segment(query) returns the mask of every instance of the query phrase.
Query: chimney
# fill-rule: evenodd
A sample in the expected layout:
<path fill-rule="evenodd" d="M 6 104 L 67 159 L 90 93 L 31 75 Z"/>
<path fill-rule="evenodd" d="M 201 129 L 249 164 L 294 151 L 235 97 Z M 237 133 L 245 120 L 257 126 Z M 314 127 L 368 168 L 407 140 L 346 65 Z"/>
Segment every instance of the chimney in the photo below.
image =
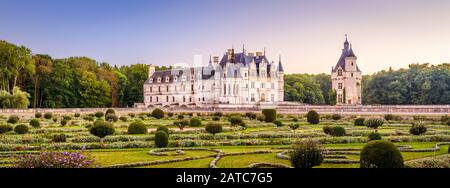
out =
<path fill-rule="evenodd" d="M 256 52 L 256 56 L 258 57 L 263 55 L 263 53 L 261 52 Z"/>
<path fill-rule="evenodd" d="M 149 65 L 148 66 L 148 77 L 150 78 L 155 72 L 155 66 L 151 64 Z"/>
<path fill-rule="evenodd" d="M 213 63 L 215 64 L 219 63 L 219 56 L 213 56 Z"/>
<path fill-rule="evenodd" d="M 254 53 L 248 53 L 248 56 L 253 57 L 254 55 Z"/>

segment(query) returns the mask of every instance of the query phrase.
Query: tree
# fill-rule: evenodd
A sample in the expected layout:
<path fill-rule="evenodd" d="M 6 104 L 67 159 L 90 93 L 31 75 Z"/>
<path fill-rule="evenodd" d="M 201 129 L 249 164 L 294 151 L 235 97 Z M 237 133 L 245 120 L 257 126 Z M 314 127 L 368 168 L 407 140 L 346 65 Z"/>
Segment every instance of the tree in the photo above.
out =
<path fill-rule="evenodd" d="M 297 143 L 293 146 L 293 150 L 290 157 L 291 165 L 295 168 L 310 168 L 314 166 L 320 165 L 323 161 L 323 156 L 321 148 L 319 144 L 314 141 L 310 140 L 304 140 L 306 141 L 301 141 Z"/>
<path fill-rule="evenodd" d="M 103 138 L 109 135 L 110 135 L 114 134 L 115 130 L 112 124 L 108 122 L 106 122 L 102 120 L 97 120 L 91 127 L 89 131 L 90 131 L 91 134 L 100 138 L 101 143 L 103 143 Z"/>
<path fill-rule="evenodd" d="M 213 134 L 213 136 L 218 133 L 222 132 L 223 131 L 222 126 L 220 123 L 211 122 L 209 123 L 205 126 L 205 130 L 209 133 Z"/>
<path fill-rule="evenodd" d="M 295 135 L 295 130 L 299 128 L 299 124 L 297 123 L 293 123 L 295 124 L 289 124 L 289 126 L 293 131 Z"/>

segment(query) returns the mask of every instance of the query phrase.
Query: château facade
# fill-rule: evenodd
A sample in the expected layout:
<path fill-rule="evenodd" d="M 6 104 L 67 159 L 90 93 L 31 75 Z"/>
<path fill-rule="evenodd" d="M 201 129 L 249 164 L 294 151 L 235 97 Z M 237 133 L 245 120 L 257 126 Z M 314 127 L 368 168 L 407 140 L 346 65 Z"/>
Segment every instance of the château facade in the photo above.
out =
<path fill-rule="evenodd" d="M 361 104 L 361 91 L 362 73 L 359 68 L 357 64 L 357 58 L 353 51 L 352 47 L 349 43 L 346 37 L 344 44 L 344 48 L 342 49 L 342 53 L 335 67 L 332 67 L 331 75 L 332 83 L 332 89 L 336 91 L 336 101 L 337 105 L 341 105 L 345 104 L 352 105 L 356 105 Z"/>
<path fill-rule="evenodd" d="M 246 53 L 244 48 L 241 53 L 235 53 L 233 48 L 228 50 L 219 61 L 219 57 L 215 56 L 209 60 L 208 66 L 196 67 L 175 67 L 171 70 L 155 71 L 155 66 L 149 64 L 149 76 L 144 85 L 144 107 L 213 107 L 223 105 L 238 107 L 250 107 L 260 105 L 274 105 L 284 100 L 284 70 L 280 58 L 278 63 L 273 62 L 269 62 L 264 52 Z"/>

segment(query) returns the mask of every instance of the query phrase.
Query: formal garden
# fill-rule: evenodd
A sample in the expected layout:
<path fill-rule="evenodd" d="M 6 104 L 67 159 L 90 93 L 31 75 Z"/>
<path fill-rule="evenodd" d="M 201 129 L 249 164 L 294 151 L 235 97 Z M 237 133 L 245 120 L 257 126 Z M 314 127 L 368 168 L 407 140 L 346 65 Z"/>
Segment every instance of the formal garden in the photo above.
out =
<path fill-rule="evenodd" d="M 449 146 L 450 142 L 450 117 L 439 115 L 396 115 L 390 114 L 378 115 L 320 114 L 312 110 L 306 114 L 277 114 L 276 110 L 266 109 L 260 112 L 236 113 L 213 112 L 209 113 L 179 113 L 156 109 L 138 113 L 117 113 L 112 108 L 108 110 L 88 113 L 45 113 L 37 112 L 32 116 L 24 114 L 10 115 L 0 115 L 0 167 L 5 168 L 13 167 L 24 168 L 58 168 L 62 167 L 73 168 L 88 167 L 111 168 L 262 168 L 270 167 L 285 168 L 450 168 Z"/>

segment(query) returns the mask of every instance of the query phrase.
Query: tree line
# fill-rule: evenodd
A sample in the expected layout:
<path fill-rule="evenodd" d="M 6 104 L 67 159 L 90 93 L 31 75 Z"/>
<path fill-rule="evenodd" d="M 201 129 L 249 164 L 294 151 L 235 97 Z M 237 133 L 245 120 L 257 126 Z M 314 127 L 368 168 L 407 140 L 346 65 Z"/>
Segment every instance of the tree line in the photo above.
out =
<path fill-rule="evenodd" d="M 63 108 L 86 107 L 131 107 L 134 103 L 143 101 L 143 85 L 148 76 L 148 66 L 144 64 L 136 64 L 117 67 L 104 62 L 99 62 L 87 57 L 72 57 L 57 59 L 45 54 L 32 54 L 31 50 L 23 46 L 19 46 L 0 40 L 0 108 Z M 384 70 L 371 75 L 364 75 L 362 81 L 362 104 L 450 104 L 450 64 L 445 63 L 440 65 L 420 64 L 411 64 L 408 68 L 396 70 Z M 319 104 L 332 105 L 336 104 L 336 93 L 331 87 L 331 78 L 330 74 L 285 74 L 285 100 L 313 104 Z M 172 67 L 157 66 L 155 70 L 168 70 Z"/>
<path fill-rule="evenodd" d="M 4 41 L 0 41 L 0 108 L 62 108 L 85 107 L 130 107 L 136 102 L 142 102 L 143 98 L 143 84 L 148 77 L 148 66 L 144 64 L 135 64 L 128 66 L 112 66 L 104 62 L 99 62 L 87 57 L 73 57 L 58 59 L 52 58 L 51 56 L 42 54 L 32 54 L 30 50 L 23 46 L 18 46 Z M 158 70 L 165 70 L 171 68 L 163 66 L 155 68 Z"/>

